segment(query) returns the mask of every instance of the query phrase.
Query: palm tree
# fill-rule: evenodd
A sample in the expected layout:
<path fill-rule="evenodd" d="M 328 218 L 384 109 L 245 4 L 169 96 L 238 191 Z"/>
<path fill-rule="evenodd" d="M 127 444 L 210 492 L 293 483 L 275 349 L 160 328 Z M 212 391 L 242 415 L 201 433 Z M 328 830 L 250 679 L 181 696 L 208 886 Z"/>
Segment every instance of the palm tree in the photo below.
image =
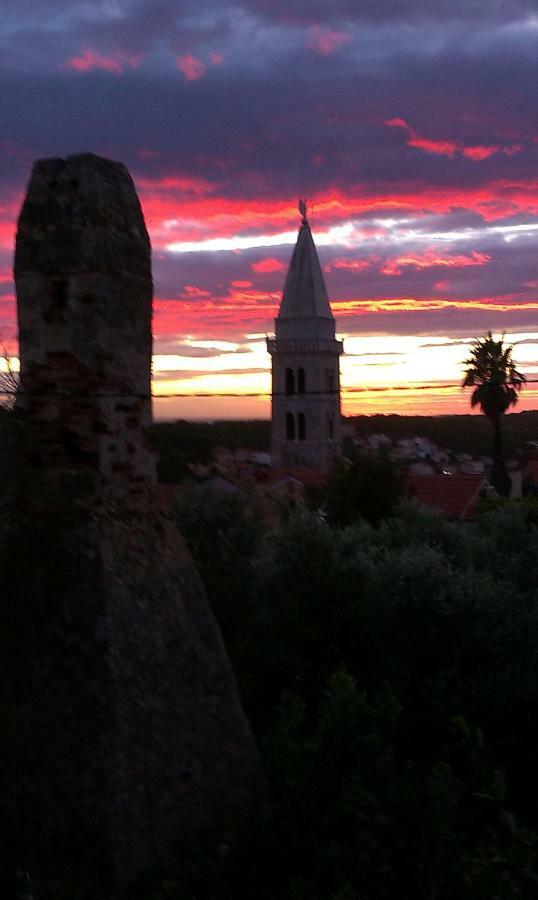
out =
<path fill-rule="evenodd" d="M 504 345 L 504 335 L 498 341 L 493 338 L 490 330 L 484 337 L 476 340 L 472 346 L 470 357 L 463 363 L 467 367 L 462 387 L 472 387 L 471 404 L 473 408 L 479 406 L 481 410 L 492 423 L 494 430 L 494 442 L 492 483 L 502 497 L 510 494 L 510 480 L 503 461 L 502 434 L 501 424 L 502 416 L 508 409 L 517 403 L 520 391 L 527 378 L 516 369 L 512 356 L 513 347 Z"/>

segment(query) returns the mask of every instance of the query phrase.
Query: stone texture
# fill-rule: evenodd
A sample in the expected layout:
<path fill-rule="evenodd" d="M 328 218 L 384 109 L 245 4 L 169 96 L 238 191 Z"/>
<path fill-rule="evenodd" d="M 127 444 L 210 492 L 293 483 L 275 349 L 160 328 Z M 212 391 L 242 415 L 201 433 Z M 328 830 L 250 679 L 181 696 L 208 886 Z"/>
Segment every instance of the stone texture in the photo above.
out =
<path fill-rule="evenodd" d="M 196 570 L 173 524 L 158 504 L 153 461 L 145 435 L 150 418 L 151 304 L 152 292 L 149 241 L 132 181 L 124 166 L 89 155 L 37 162 L 20 217 L 15 262 L 21 349 L 21 393 L 16 414 L 19 421 L 15 497 L 4 511 L 0 556 L 3 618 L 8 648 L 3 658 L 4 760 L 3 807 L 10 853 L 41 888 L 40 897 L 116 898 L 144 867 L 157 863 L 180 870 L 201 845 L 211 853 L 230 841 L 247 820 L 254 801 L 258 767 L 256 752 L 220 636 Z"/>

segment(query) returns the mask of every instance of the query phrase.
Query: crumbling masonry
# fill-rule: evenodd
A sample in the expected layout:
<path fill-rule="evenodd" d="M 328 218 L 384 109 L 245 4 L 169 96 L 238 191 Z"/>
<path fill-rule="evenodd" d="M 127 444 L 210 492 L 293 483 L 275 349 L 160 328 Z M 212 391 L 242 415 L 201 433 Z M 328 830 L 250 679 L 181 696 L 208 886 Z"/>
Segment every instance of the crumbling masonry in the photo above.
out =
<path fill-rule="evenodd" d="M 116 897 L 147 864 L 180 862 L 198 847 L 213 848 L 227 844 L 251 807 L 257 774 L 257 756 L 217 628 L 191 558 L 157 500 L 153 459 L 149 449 L 152 279 L 149 240 L 133 183 L 125 166 L 89 154 L 36 162 L 18 225 L 15 266 L 20 337 L 21 391 L 15 415 L 19 422 L 14 494 L 5 516 L 0 564 L 7 650 L 3 658 L 3 815 L 11 855 L 40 887 L 40 897 Z"/>

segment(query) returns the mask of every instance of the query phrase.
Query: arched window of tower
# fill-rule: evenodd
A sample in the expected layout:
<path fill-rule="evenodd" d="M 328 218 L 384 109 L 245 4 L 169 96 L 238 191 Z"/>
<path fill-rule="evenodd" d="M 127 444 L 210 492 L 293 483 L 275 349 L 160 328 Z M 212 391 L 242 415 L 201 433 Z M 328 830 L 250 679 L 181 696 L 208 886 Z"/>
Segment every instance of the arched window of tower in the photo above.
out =
<path fill-rule="evenodd" d="M 295 394 L 295 374 L 293 368 L 286 368 L 286 394 L 289 395 Z"/>
<path fill-rule="evenodd" d="M 328 434 L 329 440 L 333 440 L 334 434 L 334 417 L 332 414 L 328 414 L 327 419 L 328 430 Z"/>
<path fill-rule="evenodd" d="M 306 438 L 306 418 L 304 412 L 300 412 L 298 415 L 298 437 L 299 441 L 304 441 Z"/>
<path fill-rule="evenodd" d="M 334 391 L 334 369 L 326 369 L 327 381 L 327 389 L 330 394 Z"/>
<path fill-rule="evenodd" d="M 299 368 L 297 372 L 297 392 L 300 394 L 304 394 L 306 389 L 305 372 L 304 368 Z"/>
<path fill-rule="evenodd" d="M 286 436 L 288 441 L 294 441 L 296 432 L 295 425 L 295 415 L 291 412 L 286 413 Z"/>

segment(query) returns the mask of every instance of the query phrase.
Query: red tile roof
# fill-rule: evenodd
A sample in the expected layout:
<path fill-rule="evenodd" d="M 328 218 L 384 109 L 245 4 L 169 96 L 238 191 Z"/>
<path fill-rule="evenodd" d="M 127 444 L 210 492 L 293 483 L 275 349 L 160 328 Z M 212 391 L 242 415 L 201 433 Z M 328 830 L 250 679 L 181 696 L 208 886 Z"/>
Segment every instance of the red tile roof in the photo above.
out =
<path fill-rule="evenodd" d="M 485 484 L 485 479 L 483 475 L 466 474 L 442 475 L 410 475 L 408 479 L 411 494 L 420 504 L 437 509 L 449 518 L 470 520 L 474 517 L 481 490 Z"/>

